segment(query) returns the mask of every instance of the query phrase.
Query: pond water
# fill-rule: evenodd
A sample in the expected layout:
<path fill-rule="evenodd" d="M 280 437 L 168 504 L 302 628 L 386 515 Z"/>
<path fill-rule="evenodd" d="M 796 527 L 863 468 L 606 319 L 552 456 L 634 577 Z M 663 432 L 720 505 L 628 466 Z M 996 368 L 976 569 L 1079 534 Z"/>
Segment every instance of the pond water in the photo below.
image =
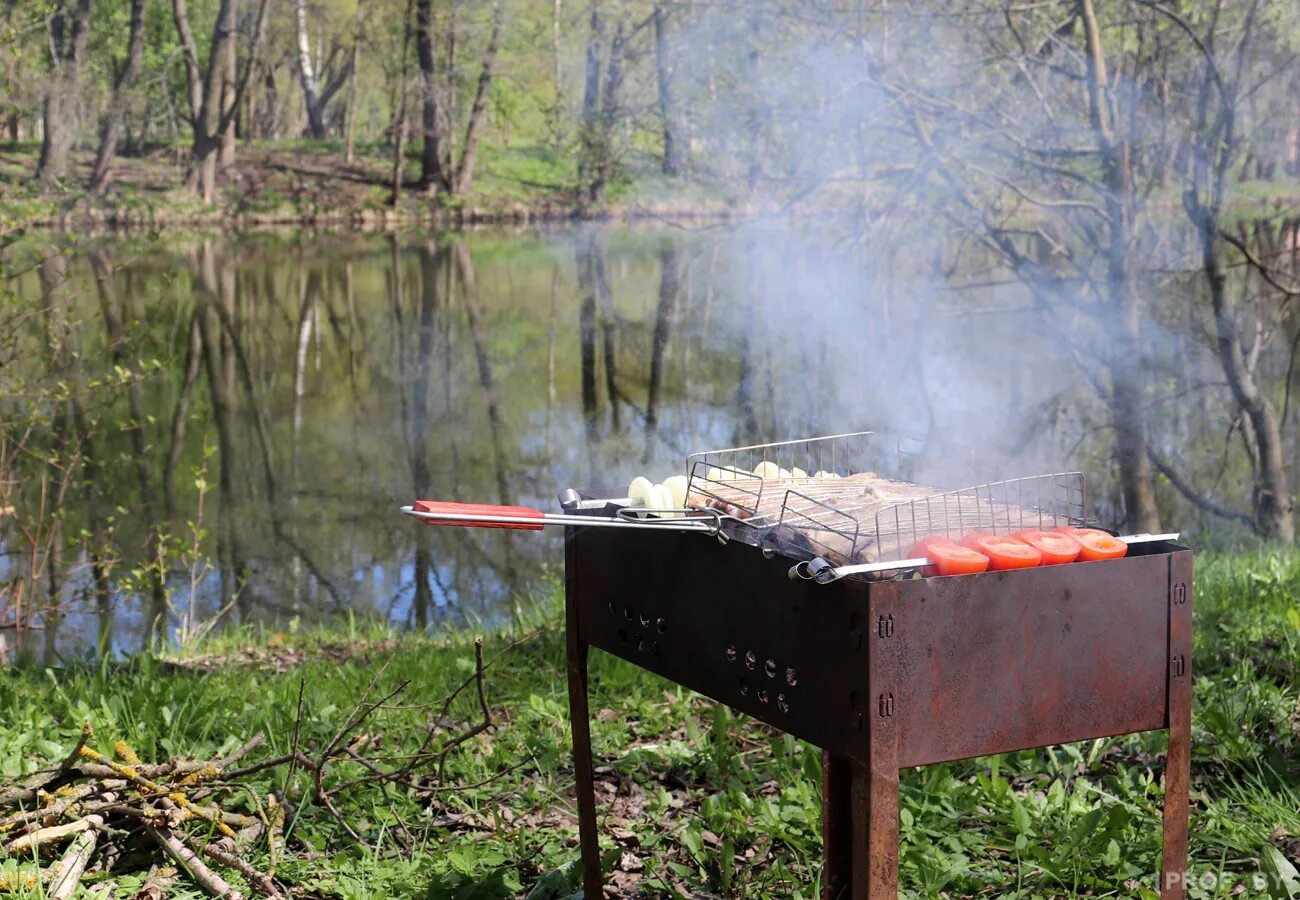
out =
<path fill-rule="evenodd" d="M 881 447 L 917 476 L 927 464 L 980 452 L 984 477 L 1073 469 L 1086 471 L 1093 514 L 1115 525 L 1121 518 L 1106 417 L 1104 359 L 1111 336 L 1095 316 L 1039 308 L 1003 274 L 968 256 L 960 265 L 924 241 L 902 250 L 818 227 L 685 228 L 586 226 L 540 231 L 373 235 L 294 232 L 41 241 L 12 255 L 18 326 L 20 376 L 46 393 L 4 400 L 11 423 L 28 416 L 27 443 L 74 464 L 26 473 L 7 501 L 16 520 L 34 521 L 60 497 L 62 512 L 35 573 L 31 540 L 14 525 L 3 532 L 0 585 L 35 612 L 27 646 L 49 657 L 95 643 L 125 652 L 219 616 L 281 627 L 350 611 L 413 629 L 506 621 L 562 571 L 560 533 L 419 527 L 396 509 L 416 498 L 525 504 L 552 511 L 563 487 L 605 488 L 621 496 L 632 476 L 682 473 L 690 451 L 859 429 L 877 429 Z M 1165 284 L 1144 327 L 1152 443 L 1215 496 L 1241 497 L 1242 467 L 1223 451 L 1231 420 L 1202 315 Z M 1193 530 L 1209 525 L 1162 484 L 1159 497 L 1170 524 Z M 1262 355 L 1275 388 L 1285 383 L 1286 353 Z M 155 571 L 165 573 L 165 592 L 152 588 Z"/>

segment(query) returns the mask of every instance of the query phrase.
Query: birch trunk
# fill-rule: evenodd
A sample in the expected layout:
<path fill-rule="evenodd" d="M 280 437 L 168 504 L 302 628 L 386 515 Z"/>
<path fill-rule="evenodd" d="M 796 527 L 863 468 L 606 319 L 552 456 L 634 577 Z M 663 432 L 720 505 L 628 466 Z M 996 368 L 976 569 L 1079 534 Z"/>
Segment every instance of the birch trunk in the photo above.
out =
<path fill-rule="evenodd" d="M 296 52 L 297 65 L 304 98 L 310 136 L 315 139 L 322 139 L 326 135 L 316 75 L 312 59 L 307 23 L 306 6 L 305 0 L 295 0 Z"/>

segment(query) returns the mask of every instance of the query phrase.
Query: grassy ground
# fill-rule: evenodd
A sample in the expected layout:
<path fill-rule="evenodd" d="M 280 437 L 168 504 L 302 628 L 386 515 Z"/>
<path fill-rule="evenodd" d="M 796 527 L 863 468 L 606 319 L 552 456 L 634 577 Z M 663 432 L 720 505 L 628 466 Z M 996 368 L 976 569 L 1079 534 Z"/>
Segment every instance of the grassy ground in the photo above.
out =
<path fill-rule="evenodd" d="M 62 189 L 48 189 L 33 180 L 40 146 L 34 143 L 0 143 L 0 220 L 14 225 L 113 225 L 150 226 L 234 222 L 247 225 L 295 223 L 382 225 L 415 220 L 436 220 L 441 222 L 512 221 L 524 218 L 568 218 L 578 210 L 576 157 L 562 149 L 530 144 L 485 145 L 480 152 L 473 192 L 465 198 L 439 198 L 434 204 L 416 188 L 419 145 L 409 149 L 405 171 L 407 193 L 398 209 L 390 208 L 391 150 L 380 146 L 358 146 L 355 162 L 347 164 L 339 141 L 288 140 L 240 145 L 234 167 L 221 175 L 218 203 L 207 208 L 184 188 L 188 146 L 160 146 L 140 155 L 118 158 L 111 183 L 103 196 L 90 196 L 81 191 L 93 160 L 93 150 L 75 154 L 72 174 Z M 663 179 L 650 155 L 637 152 L 624 161 L 623 175 L 610 186 L 607 207 L 592 212 L 613 215 L 668 216 L 725 211 L 726 196 L 684 179 Z"/>
<path fill-rule="evenodd" d="M 345 816 L 370 846 L 362 850 L 316 803 L 310 781 L 300 773 L 285 786 L 296 818 L 275 876 L 306 897 L 563 898 L 576 877 L 576 834 L 561 630 L 553 597 L 530 631 L 488 636 L 486 692 L 495 727 L 449 753 L 443 789 L 422 797 L 358 787 L 341 798 Z M 181 754 L 212 755 L 264 730 L 267 756 L 287 750 L 293 741 L 302 686 L 301 747 L 328 741 L 369 683 L 379 692 L 410 681 L 401 701 L 377 713 L 367 734 L 395 754 L 412 751 L 423 737 L 428 708 L 472 671 L 472 636 L 404 640 L 374 631 L 312 635 L 238 633 L 220 638 L 198 661 L 143 658 L 95 668 L 11 672 L 0 681 L 0 775 L 10 778 L 64 758 L 87 719 L 102 750 L 125 738 L 147 760 Z M 820 754 L 809 747 L 602 654 L 595 654 L 593 711 L 604 847 L 616 896 L 814 897 L 818 892 Z M 902 875 L 907 897 L 1153 897 L 1159 858 L 1161 737 L 1131 736 L 907 771 L 902 782 Z M 1196 574 L 1196 670 L 1191 848 L 1194 897 L 1300 897 L 1300 678 L 1300 555 L 1254 552 L 1200 555 Z M 471 690 L 452 706 L 458 724 L 437 737 L 441 741 L 478 717 Z M 140 877 L 100 877 L 128 897 Z M 344 762 L 329 777 L 341 781 L 358 773 Z M 264 790 L 279 785 L 283 769 L 265 775 Z M 30 864 L 0 861 L 0 873 Z"/>

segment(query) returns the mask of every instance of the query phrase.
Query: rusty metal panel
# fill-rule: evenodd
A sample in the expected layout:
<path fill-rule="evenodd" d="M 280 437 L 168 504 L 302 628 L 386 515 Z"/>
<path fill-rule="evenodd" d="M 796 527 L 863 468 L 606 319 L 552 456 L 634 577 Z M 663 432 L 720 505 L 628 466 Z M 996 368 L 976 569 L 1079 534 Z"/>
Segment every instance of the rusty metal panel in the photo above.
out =
<path fill-rule="evenodd" d="M 613 529 L 569 527 L 567 531 L 567 582 L 581 640 L 835 753 L 864 762 L 867 737 L 867 584 L 849 581 L 828 585 L 788 579 L 790 560 L 779 556 L 769 559 L 752 547 L 734 542 L 725 546 L 702 534 L 641 531 L 630 537 Z"/>
<path fill-rule="evenodd" d="M 900 583 L 896 601 L 873 597 L 872 612 L 877 617 L 893 616 L 893 662 L 878 691 L 891 705 L 899 736 L 899 764 L 905 767 L 1165 727 L 1166 720 L 1169 610 L 1169 554 L 1156 554 L 1096 563 L 1084 563 L 965 577 L 918 579 Z"/>

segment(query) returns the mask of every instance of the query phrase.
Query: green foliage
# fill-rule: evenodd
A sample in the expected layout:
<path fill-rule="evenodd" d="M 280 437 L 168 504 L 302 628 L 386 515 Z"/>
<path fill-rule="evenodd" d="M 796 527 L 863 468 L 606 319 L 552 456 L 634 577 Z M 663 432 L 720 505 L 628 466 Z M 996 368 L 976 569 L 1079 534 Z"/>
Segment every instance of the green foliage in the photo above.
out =
<path fill-rule="evenodd" d="M 300 774 L 288 787 L 299 814 L 277 877 L 324 897 L 503 898 L 557 899 L 579 897 L 564 666 L 558 595 L 538 604 L 548 624 L 534 633 L 488 637 L 487 657 L 506 651 L 490 669 L 486 689 L 498 723 L 490 734 L 448 756 L 448 783 L 471 787 L 438 795 L 434 802 L 358 788 L 343 797 L 347 816 L 379 849 L 361 852 L 314 802 L 310 781 Z M 819 752 L 611 657 L 593 656 L 594 744 L 598 760 L 612 764 L 617 793 L 601 793 L 606 868 L 634 871 L 649 896 L 816 897 L 820 854 Z M 256 730 L 268 733 L 267 755 L 286 751 L 293 739 L 299 679 L 304 690 L 301 742 L 327 741 L 376 672 L 380 689 L 410 679 L 409 697 L 435 702 L 472 669 L 468 634 L 438 640 L 399 637 L 353 620 L 325 633 L 232 632 L 203 644 L 203 667 L 148 657 L 63 670 L 11 672 L 0 683 L 0 759 L 9 778 L 62 758 L 86 719 L 94 724 L 97 744 L 124 738 L 147 757 L 227 751 Z M 1022 898 L 1105 896 L 1152 898 L 1159 859 L 1161 737 L 1138 735 L 910 770 L 900 784 L 904 897 L 991 896 Z M 1225 897 L 1242 884 L 1248 896 L 1294 897 L 1300 817 L 1296 679 L 1282 676 L 1300 667 L 1300 556 L 1263 552 L 1200 555 L 1196 583 L 1196 673 L 1191 898 Z M 396 705 L 375 728 L 393 754 L 418 744 L 426 718 L 421 708 Z M 406 858 L 387 835 L 399 819 L 420 835 L 414 853 Z M 308 659 L 282 675 L 272 668 L 278 653 Z M 220 654 L 261 661 L 262 666 L 212 666 Z M 468 699 L 453 706 L 456 721 L 474 721 L 474 703 Z M 335 784 L 358 774 L 339 764 Z M 262 789 L 277 786 L 280 775 L 267 772 Z"/>

